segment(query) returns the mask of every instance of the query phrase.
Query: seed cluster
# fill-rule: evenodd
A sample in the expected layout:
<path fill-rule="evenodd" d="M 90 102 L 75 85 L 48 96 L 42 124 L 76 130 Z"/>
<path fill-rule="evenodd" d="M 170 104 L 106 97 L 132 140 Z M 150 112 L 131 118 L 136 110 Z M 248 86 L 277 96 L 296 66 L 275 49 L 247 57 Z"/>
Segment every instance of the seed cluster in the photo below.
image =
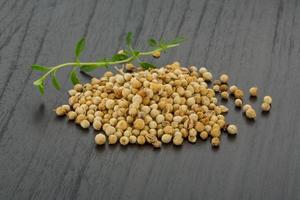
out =
<path fill-rule="evenodd" d="M 234 102 L 237 107 L 243 107 L 246 116 L 251 119 L 255 119 L 256 113 L 254 109 L 249 105 L 243 105 L 244 92 L 235 85 L 229 87 L 228 83 L 229 79 L 229 75 L 223 74 L 214 82 L 212 73 L 203 67 L 198 70 L 196 67 L 192 66 L 188 68 L 182 67 L 177 61 L 171 64 L 159 69 L 143 70 L 136 69 L 132 64 L 126 66 L 127 71 L 116 74 L 107 71 L 101 79 L 93 78 L 90 83 L 84 84 L 76 84 L 73 89 L 69 90 L 69 105 L 63 105 L 58 107 L 55 111 L 58 116 L 62 116 L 66 115 L 69 120 L 73 120 L 83 128 L 88 128 L 91 126 L 97 131 L 103 130 L 105 134 L 101 133 L 96 135 L 95 140 L 96 144 L 103 145 L 106 141 L 110 144 L 116 144 L 118 141 L 121 145 L 150 143 L 154 148 L 160 148 L 163 143 L 172 143 L 175 145 L 182 145 L 185 139 L 192 143 L 196 143 L 198 139 L 205 140 L 210 139 L 212 147 L 219 147 L 222 133 L 226 131 L 230 135 L 236 135 L 238 131 L 237 125 L 231 124 L 227 124 L 224 114 L 230 110 L 225 106 L 219 104 L 215 93 L 220 93 L 221 99 L 228 100 L 230 94 L 234 96 L 235 100 Z M 270 110 L 266 106 L 271 104 L 271 97 L 265 97 L 261 108 L 265 111 Z M 252 96 L 257 96 L 257 88 L 249 90 Z M 212 81 L 214 85 L 210 88 L 207 84 Z M 159 57 L 159 54 L 153 56 Z"/>

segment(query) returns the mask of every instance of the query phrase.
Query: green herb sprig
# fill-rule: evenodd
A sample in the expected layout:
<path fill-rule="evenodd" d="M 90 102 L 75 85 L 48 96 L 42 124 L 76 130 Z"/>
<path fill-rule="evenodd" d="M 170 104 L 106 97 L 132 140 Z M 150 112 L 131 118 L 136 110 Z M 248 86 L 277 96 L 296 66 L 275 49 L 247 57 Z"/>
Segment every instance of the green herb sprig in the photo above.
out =
<path fill-rule="evenodd" d="M 153 49 L 149 51 L 138 51 L 132 47 L 132 34 L 133 33 L 129 32 L 126 37 L 127 49 L 123 51 L 114 55 L 109 59 L 104 58 L 96 62 L 80 62 L 80 55 L 84 50 L 86 42 L 84 38 L 78 41 L 75 50 L 75 61 L 61 64 L 51 67 L 34 64 L 32 67 L 33 70 L 45 73 L 33 83 L 39 90 L 41 94 L 44 94 L 45 84 L 45 80 L 49 77 L 51 77 L 52 84 L 58 91 L 62 87 L 59 81 L 56 76 L 56 72 L 60 69 L 66 67 L 72 67 L 72 70 L 70 72 L 70 80 L 74 85 L 80 82 L 77 76 L 77 70 L 85 72 L 89 72 L 94 70 L 98 68 L 107 67 L 111 65 L 124 64 L 132 62 L 137 60 L 139 65 L 144 69 L 150 69 L 156 67 L 151 63 L 145 62 L 141 62 L 139 58 L 143 56 L 153 55 L 152 54 L 158 51 L 163 52 L 170 48 L 176 47 L 185 40 L 181 37 L 178 37 L 172 40 L 167 42 L 160 40 L 158 41 L 152 38 L 148 40 L 148 44 Z"/>

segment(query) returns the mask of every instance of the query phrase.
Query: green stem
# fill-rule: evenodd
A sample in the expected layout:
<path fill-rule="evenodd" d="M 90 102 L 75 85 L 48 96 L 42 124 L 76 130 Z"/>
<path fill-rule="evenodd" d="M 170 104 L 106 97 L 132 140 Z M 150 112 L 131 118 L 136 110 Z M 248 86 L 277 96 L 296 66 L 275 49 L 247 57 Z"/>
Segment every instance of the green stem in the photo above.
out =
<path fill-rule="evenodd" d="M 160 47 L 154 50 L 145 52 L 141 52 L 137 55 L 139 56 L 133 56 L 129 57 L 126 59 L 118 61 L 99 62 L 74 62 L 64 63 L 53 67 L 47 72 L 39 79 L 37 80 L 45 80 L 47 76 L 59 69 L 65 67 L 70 66 L 74 67 L 91 66 L 99 67 L 104 67 L 108 65 L 112 65 L 121 64 L 127 63 L 137 59 L 141 56 L 152 55 L 154 52 L 161 51 L 178 46 L 180 44 L 174 44 L 170 45 L 166 45 L 165 47 Z"/>

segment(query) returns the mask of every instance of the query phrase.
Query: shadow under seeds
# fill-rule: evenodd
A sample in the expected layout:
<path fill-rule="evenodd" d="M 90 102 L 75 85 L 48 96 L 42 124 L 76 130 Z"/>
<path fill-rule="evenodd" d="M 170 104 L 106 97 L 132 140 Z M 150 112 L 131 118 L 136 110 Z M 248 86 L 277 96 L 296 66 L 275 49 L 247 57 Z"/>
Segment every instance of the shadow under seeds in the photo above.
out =
<path fill-rule="evenodd" d="M 263 111 L 261 111 L 261 116 L 264 118 L 268 117 L 270 114 L 270 110 L 269 112 Z"/>
<path fill-rule="evenodd" d="M 248 100 L 250 101 L 248 102 L 255 103 L 257 101 L 257 97 L 251 96 L 249 96 Z"/>
<path fill-rule="evenodd" d="M 33 114 L 33 118 L 34 122 L 39 122 L 43 120 L 43 116 L 45 115 L 45 104 L 43 103 L 41 103 L 34 112 Z"/>

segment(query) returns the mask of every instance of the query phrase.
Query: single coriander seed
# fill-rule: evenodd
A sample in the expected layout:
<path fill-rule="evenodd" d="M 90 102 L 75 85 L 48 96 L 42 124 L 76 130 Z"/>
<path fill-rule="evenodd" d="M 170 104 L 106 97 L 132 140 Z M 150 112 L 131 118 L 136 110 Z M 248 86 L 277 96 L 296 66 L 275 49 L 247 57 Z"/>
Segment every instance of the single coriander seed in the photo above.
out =
<path fill-rule="evenodd" d="M 256 113 L 254 109 L 252 108 L 248 108 L 250 109 L 247 109 L 245 113 L 247 118 L 251 119 L 255 119 L 256 117 Z"/>
<path fill-rule="evenodd" d="M 64 109 L 61 105 L 60 107 L 58 107 L 55 109 L 56 115 L 61 116 L 65 115 L 66 113 L 65 107 Z"/>
<path fill-rule="evenodd" d="M 233 93 L 238 89 L 236 85 L 233 85 L 229 87 L 229 91 L 231 94 L 235 94 Z"/>
<path fill-rule="evenodd" d="M 170 143 L 172 139 L 172 136 L 169 134 L 163 134 L 161 138 L 161 141 L 164 143 Z"/>
<path fill-rule="evenodd" d="M 118 137 L 115 135 L 109 135 L 108 138 L 108 143 L 111 144 L 116 144 L 118 140 Z"/>
<path fill-rule="evenodd" d="M 263 102 L 261 105 L 261 107 L 262 111 L 267 112 L 269 111 L 271 107 L 269 103 Z"/>
<path fill-rule="evenodd" d="M 238 131 L 238 129 L 236 125 L 230 124 L 227 128 L 227 130 L 228 134 L 232 135 L 236 135 Z"/>
<path fill-rule="evenodd" d="M 242 90 L 238 89 L 237 88 L 234 92 L 234 97 L 237 99 L 243 99 L 244 94 Z"/>
<path fill-rule="evenodd" d="M 265 96 L 263 100 L 265 103 L 271 104 L 272 103 L 272 99 L 271 96 Z"/>
<path fill-rule="evenodd" d="M 173 144 L 177 146 L 179 146 L 183 144 L 183 138 L 179 136 L 177 136 L 173 138 Z"/>
<path fill-rule="evenodd" d="M 122 136 L 119 140 L 120 144 L 125 146 L 126 145 L 129 143 L 129 138 L 125 136 Z"/>
<path fill-rule="evenodd" d="M 227 83 L 229 79 L 229 76 L 226 74 L 222 74 L 220 77 L 220 81 L 223 83 Z"/>
<path fill-rule="evenodd" d="M 202 131 L 200 134 L 200 138 L 203 140 L 206 140 L 208 137 L 208 133 L 206 131 Z"/>
<path fill-rule="evenodd" d="M 159 58 L 161 54 L 160 51 L 156 51 L 151 55 L 155 58 Z"/>
<path fill-rule="evenodd" d="M 253 97 L 257 97 L 258 88 L 256 87 L 251 87 L 249 90 L 250 95 Z"/>
<path fill-rule="evenodd" d="M 91 123 L 87 120 L 85 119 L 80 122 L 80 126 L 83 128 L 89 128 L 90 124 Z"/>
<path fill-rule="evenodd" d="M 77 113 L 73 111 L 69 111 L 67 115 L 68 119 L 71 120 L 75 120 L 77 116 Z"/>
<path fill-rule="evenodd" d="M 213 147 L 219 147 L 220 143 L 220 139 L 218 137 L 214 137 L 211 139 L 211 143 Z"/>
<path fill-rule="evenodd" d="M 137 138 L 137 143 L 141 145 L 144 145 L 146 141 L 146 139 L 143 135 L 139 135 Z"/>
<path fill-rule="evenodd" d="M 245 112 L 249 109 L 253 107 L 252 106 L 248 104 L 245 104 L 242 109 L 243 109 L 244 113 Z"/>
<path fill-rule="evenodd" d="M 240 99 L 235 99 L 235 103 L 234 101 L 236 107 L 240 107 L 238 108 L 242 107 L 243 103 L 244 102 Z"/>
<path fill-rule="evenodd" d="M 221 97 L 226 100 L 228 100 L 229 96 L 228 92 L 224 91 L 221 93 Z"/>
<path fill-rule="evenodd" d="M 97 145 L 101 145 L 105 144 L 106 140 L 106 136 L 104 134 L 100 133 L 96 135 L 95 138 L 95 142 Z"/>

